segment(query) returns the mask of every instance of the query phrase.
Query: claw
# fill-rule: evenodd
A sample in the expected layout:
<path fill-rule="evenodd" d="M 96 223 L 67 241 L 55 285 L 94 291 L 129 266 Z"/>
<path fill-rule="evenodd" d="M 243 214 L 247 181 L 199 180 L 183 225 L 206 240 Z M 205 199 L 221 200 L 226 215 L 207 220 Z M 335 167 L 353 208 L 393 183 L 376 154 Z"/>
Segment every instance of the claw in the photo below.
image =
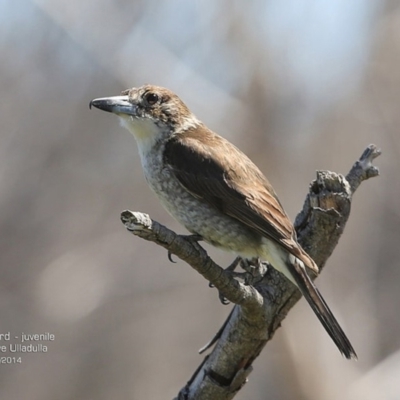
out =
<path fill-rule="evenodd" d="M 194 234 L 190 235 L 179 235 L 179 236 L 184 238 L 192 243 L 196 244 L 200 241 L 203 240 L 202 236 L 197 234 Z M 173 263 L 178 263 L 172 259 L 172 254 L 169 250 L 168 252 L 168 260 Z"/>
<path fill-rule="evenodd" d="M 172 263 L 178 263 L 172 259 L 172 254 L 169 250 L 168 252 L 168 260 Z"/>
<path fill-rule="evenodd" d="M 226 305 L 230 304 L 230 301 L 227 299 L 219 292 L 219 298 L 220 302 L 224 305 Z"/>

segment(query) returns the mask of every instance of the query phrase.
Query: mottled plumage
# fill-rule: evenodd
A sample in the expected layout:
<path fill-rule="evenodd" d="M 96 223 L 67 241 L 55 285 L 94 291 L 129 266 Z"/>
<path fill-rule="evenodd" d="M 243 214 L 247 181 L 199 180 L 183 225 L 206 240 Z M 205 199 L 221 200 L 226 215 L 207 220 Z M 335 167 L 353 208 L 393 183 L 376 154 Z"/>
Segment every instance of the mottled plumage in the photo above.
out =
<path fill-rule="evenodd" d="M 93 100 L 91 104 L 103 110 L 115 113 L 121 118 L 123 125 L 135 136 L 146 180 L 168 212 L 191 232 L 202 236 L 204 240 L 215 246 L 235 253 L 246 259 L 260 258 L 267 261 L 298 287 L 339 349 L 346 358 L 356 358 L 355 351 L 306 271 L 305 266 L 317 273 L 318 268 L 313 260 L 298 244 L 293 226 L 277 197 L 271 185 L 262 173 L 247 156 L 225 139 L 210 130 L 194 116 L 178 96 L 167 89 L 149 85 L 124 91 L 121 96 Z"/>

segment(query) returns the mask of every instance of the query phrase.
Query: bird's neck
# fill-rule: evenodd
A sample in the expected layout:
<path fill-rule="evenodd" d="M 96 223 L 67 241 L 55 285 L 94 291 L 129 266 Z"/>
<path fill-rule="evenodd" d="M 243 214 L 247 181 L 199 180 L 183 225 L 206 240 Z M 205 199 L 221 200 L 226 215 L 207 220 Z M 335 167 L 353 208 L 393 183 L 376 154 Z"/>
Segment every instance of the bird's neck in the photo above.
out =
<path fill-rule="evenodd" d="M 200 120 L 198 120 L 196 116 L 191 113 L 187 115 L 182 117 L 180 122 L 178 126 L 175 128 L 174 133 L 177 134 L 181 134 L 185 132 L 186 131 L 191 130 L 196 128 L 202 124 Z"/>

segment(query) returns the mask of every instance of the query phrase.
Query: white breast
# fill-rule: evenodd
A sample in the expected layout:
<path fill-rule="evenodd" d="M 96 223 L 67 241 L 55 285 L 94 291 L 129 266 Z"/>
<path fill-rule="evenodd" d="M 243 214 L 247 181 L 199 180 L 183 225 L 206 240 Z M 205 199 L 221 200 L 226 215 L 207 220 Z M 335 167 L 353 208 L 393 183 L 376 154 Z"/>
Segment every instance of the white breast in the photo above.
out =
<path fill-rule="evenodd" d="M 127 115 L 121 114 L 120 116 L 119 114 L 121 125 L 130 131 L 135 138 L 137 143 L 140 156 L 143 160 L 146 156 L 153 148 L 155 144 L 162 134 L 160 128 L 155 124 L 153 120 L 146 118 L 136 118 Z"/>

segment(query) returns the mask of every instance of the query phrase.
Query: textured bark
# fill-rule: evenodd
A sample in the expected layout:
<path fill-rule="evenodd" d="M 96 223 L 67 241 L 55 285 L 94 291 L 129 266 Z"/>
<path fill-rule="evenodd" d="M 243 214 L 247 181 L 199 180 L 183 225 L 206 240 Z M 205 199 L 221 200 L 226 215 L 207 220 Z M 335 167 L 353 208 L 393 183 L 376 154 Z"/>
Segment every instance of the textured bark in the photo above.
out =
<path fill-rule="evenodd" d="M 231 314 L 219 333 L 220 337 L 211 354 L 207 355 L 190 380 L 175 398 L 181 400 L 232 399 L 245 383 L 252 369 L 252 363 L 272 337 L 289 311 L 301 296 L 296 287 L 271 267 L 262 281 L 253 287 L 244 285 L 233 278 L 209 258 L 205 250 L 189 237 L 181 236 L 152 220 L 147 214 L 125 211 L 121 215 L 121 220 L 129 231 L 142 238 L 157 243 L 189 264 L 217 288 L 223 296 L 236 305 Z M 350 214 L 352 196 L 362 181 L 378 175 L 379 171 L 371 162 L 381 154 L 375 145 L 370 145 L 351 169 L 346 177 L 329 171 L 318 171 L 316 180 L 312 182 L 302 210 L 296 218 L 295 226 L 300 244 L 322 269 L 336 246 Z"/>

